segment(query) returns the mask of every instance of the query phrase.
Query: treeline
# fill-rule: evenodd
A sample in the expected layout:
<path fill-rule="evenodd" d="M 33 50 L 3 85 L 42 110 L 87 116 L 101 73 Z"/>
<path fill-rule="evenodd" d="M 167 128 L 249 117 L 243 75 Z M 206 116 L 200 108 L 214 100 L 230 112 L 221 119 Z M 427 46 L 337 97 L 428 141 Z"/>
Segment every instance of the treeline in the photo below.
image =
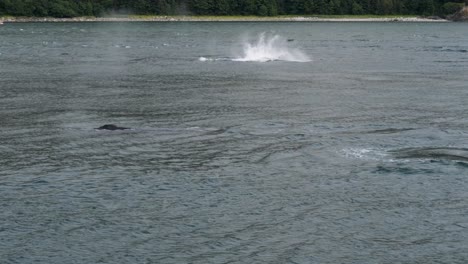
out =
<path fill-rule="evenodd" d="M 98 16 L 125 14 L 158 15 L 250 15 L 265 16 L 288 15 L 422 15 L 426 16 L 435 15 L 442 16 L 453 13 L 460 9 L 463 5 L 468 4 L 468 0 L 0 0 L 0 16 L 4 16 L 57 17 Z"/>

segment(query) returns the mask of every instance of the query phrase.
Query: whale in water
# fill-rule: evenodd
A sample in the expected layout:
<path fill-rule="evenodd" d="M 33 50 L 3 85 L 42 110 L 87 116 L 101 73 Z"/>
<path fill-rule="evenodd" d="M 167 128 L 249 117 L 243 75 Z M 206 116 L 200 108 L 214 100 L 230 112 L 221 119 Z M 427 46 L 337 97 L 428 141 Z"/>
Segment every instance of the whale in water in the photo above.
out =
<path fill-rule="evenodd" d="M 102 126 L 95 129 L 102 130 L 126 130 L 131 128 L 124 127 L 120 127 L 116 125 L 112 124 L 106 124 Z"/>

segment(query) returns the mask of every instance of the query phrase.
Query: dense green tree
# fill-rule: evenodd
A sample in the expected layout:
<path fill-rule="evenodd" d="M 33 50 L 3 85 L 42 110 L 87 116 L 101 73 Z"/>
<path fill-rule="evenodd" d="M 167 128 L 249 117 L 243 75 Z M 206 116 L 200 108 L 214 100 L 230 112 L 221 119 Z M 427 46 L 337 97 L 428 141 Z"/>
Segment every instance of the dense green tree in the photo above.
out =
<path fill-rule="evenodd" d="M 304 14 L 316 14 L 318 13 L 318 9 L 317 6 L 316 1 L 312 0 L 304 0 L 303 6 L 304 10 Z"/>
<path fill-rule="evenodd" d="M 445 15 L 454 13 L 464 5 L 468 4 L 468 0 L 0 0 L 0 15 L 25 16 L 46 16 L 63 17 L 86 16 L 98 16 L 106 14 L 125 13 L 167 15 L 185 14 L 202 15 L 249 15 L 272 16 L 278 15 L 333 14 L 379 14 L 383 15 L 394 14 L 433 15 L 431 14 Z"/>
<path fill-rule="evenodd" d="M 243 0 L 239 1 L 243 4 L 241 4 L 242 8 L 243 6 L 241 15 L 252 15 L 257 13 L 257 9 L 256 0 Z"/>
<path fill-rule="evenodd" d="M 355 15 L 360 15 L 364 13 L 363 7 L 358 3 L 357 2 L 353 2 L 352 6 L 352 10 L 351 13 Z"/>
<path fill-rule="evenodd" d="M 191 0 L 190 3 L 190 8 L 197 14 L 202 15 L 206 15 L 211 14 L 211 10 L 213 6 L 213 1 L 211 0 Z"/>
<path fill-rule="evenodd" d="M 284 4 L 285 8 L 285 13 L 290 14 L 303 14 L 305 10 L 304 9 L 304 0 L 286 0 Z"/>
<path fill-rule="evenodd" d="M 328 6 L 328 0 L 316 0 L 317 2 L 317 9 L 318 13 L 316 14 L 326 14 L 324 15 L 330 14 L 330 10 Z"/>
<path fill-rule="evenodd" d="M 230 3 L 228 0 L 218 0 L 214 2 L 214 8 L 213 13 L 221 15 L 229 15 L 231 14 L 231 10 Z"/>
<path fill-rule="evenodd" d="M 391 0 L 377 0 L 377 14 L 382 15 L 394 13 L 392 11 L 394 10 L 393 1 Z"/>
<path fill-rule="evenodd" d="M 339 0 L 330 0 L 329 5 L 329 13 L 332 14 L 338 14 L 336 15 L 342 14 L 341 11 L 341 1 Z"/>

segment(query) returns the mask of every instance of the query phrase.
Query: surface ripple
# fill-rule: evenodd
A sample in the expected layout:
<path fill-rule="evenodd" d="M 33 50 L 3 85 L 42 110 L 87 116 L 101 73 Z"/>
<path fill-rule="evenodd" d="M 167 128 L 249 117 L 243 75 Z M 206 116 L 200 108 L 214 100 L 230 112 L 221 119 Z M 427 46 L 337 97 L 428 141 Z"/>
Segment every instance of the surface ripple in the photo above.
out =
<path fill-rule="evenodd" d="M 0 263 L 322 263 L 466 263 L 468 259 L 468 198 L 467 65 L 467 25 L 452 23 L 220 23 L 133 23 L 5 24 L 0 27 Z M 254 35 L 265 32 L 294 40 L 295 47 L 312 59 L 308 62 L 237 62 L 225 59 L 202 61 L 198 58 L 237 58 L 247 30 Z M 132 129 L 117 131 L 96 130 L 104 124 L 114 124 Z"/>

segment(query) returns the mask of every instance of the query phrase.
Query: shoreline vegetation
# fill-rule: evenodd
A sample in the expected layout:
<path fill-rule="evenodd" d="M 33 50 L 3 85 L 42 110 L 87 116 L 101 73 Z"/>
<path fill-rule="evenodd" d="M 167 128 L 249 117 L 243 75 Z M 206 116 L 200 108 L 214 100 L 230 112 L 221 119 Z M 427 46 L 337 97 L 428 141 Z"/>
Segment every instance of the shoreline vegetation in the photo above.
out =
<path fill-rule="evenodd" d="M 397 16 L 391 16 L 341 15 L 298 16 L 273 16 L 269 17 L 259 16 L 163 16 L 141 15 L 130 15 L 126 16 L 104 17 L 80 17 L 66 18 L 44 17 L 0 17 L 0 21 L 7 23 L 14 23 L 69 22 L 449 22 L 450 20 L 444 19 L 437 17 Z"/>
<path fill-rule="evenodd" d="M 462 10 L 468 9 L 468 0 L 305 0 L 0 0 L 0 18 L 4 17 L 4 22 L 96 22 L 116 21 L 120 22 L 135 21 L 181 21 L 185 22 L 200 21 L 272 21 L 337 22 L 364 22 L 368 21 L 377 22 L 418 22 L 451 21 L 468 21 L 468 13 Z"/>

